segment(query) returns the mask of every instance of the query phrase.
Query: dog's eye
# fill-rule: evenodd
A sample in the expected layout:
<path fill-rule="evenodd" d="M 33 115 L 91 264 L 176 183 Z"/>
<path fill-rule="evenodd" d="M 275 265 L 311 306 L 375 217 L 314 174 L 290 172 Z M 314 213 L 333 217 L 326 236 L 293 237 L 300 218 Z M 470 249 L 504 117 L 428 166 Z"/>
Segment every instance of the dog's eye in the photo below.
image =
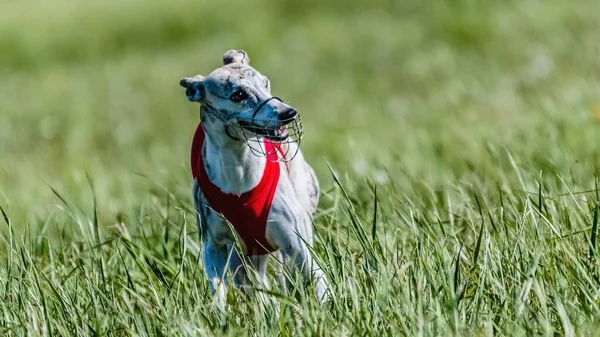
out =
<path fill-rule="evenodd" d="M 248 98 L 248 94 L 243 90 L 242 91 L 241 89 L 236 91 L 231 95 L 230 99 L 234 102 L 240 102 Z"/>

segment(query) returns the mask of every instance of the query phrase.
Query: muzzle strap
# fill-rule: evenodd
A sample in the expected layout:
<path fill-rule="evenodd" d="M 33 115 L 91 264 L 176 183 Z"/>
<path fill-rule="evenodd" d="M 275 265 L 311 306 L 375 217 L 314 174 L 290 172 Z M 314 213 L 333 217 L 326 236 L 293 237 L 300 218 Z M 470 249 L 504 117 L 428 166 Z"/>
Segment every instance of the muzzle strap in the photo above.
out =
<path fill-rule="evenodd" d="M 273 96 L 267 99 L 266 99 L 262 102 L 260 104 L 255 110 L 252 115 L 252 119 L 254 119 L 256 115 L 262 108 L 262 107 L 270 101 L 275 99 L 276 100 L 280 101 L 278 102 L 282 102 L 282 100 L 280 98 Z"/>
<path fill-rule="evenodd" d="M 269 97 L 271 98 L 266 99 L 262 102 L 260 104 L 254 111 L 251 118 L 254 119 L 258 112 L 262 109 L 265 104 L 272 100 L 276 100 L 280 102 L 282 102 L 282 100 L 275 96 Z M 237 141 L 241 141 L 242 139 L 238 137 L 233 136 L 230 131 L 228 126 L 226 125 L 225 124 L 224 128 L 226 135 L 233 140 Z"/>
<path fill-rule="evenodd" d="M 266 104 L 272 100 L 276 100 L 283 103 L 280 98 L 273 96 L 262 101 L 252 113 L 251 118 L 243 120 L 238 119 L 236 124 L 227 124 L 221 119 L 225 133 L 229 138 L 235 141 L 243 141 L 250 149 L 252 154 L 261 157 L 266 157 L 268 161 L 289 162 L 296 156 L 299 151 L 300 144 L 303 134 L 302 122 L 300 114 L 286 121 L 277 121 L 256 120 L 256 116 Z M 269 149 L 265 149 L 269 143 Z"/>

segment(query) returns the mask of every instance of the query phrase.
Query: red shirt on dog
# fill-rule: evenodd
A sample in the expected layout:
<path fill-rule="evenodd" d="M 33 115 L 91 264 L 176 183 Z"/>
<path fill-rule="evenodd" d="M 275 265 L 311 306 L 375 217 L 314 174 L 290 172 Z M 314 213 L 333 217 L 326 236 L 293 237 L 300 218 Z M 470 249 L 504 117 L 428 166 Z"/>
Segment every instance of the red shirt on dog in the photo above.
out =
<path fill-rule="evenodd" d="M 267 159 L 263 175 L 259 183 L 252 189 L 239 195 L 226 193 L 211 182 L 206 172 L 202 155 L 202 150 L 205 137 L 204 127 L 199 123 L 194 136 L 191 152 L 191 168 L 193 177 L 197 182 L 200 190 L 208 202 L 208 206 L 228 220 L 246 246 L 246 255 L 263 255 L 276 250 L 267 242 L 265 235 L 268 214 L 276 191 L 280 175 L 280 166 L 277 153 L 278 145 L 266 139 L 264 140 Z"/>

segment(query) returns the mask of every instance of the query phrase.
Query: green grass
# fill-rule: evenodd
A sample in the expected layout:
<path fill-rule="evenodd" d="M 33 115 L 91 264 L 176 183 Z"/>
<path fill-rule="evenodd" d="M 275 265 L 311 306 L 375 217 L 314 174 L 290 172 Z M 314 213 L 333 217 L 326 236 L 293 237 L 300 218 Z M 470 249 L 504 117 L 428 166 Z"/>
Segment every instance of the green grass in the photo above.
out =
<path fill-rule="evenodd" d="M 597 335 L 600 331 L 600 249 L 597 241 L 600 96 L 600 2 L 594 0 L 420 1 L 274 1 L 126 1 L 10 0 L 0 4 L 0 335 L 149 336 L 329 335 L 333 336 L 560 335 Z M 182 77 L 218 68 L 223 52 L 233 47 L 247 50 L 253 65 L 271 79 L 273 92 L 302 111 L 306 134 L 301 148 L 318 173 L 323 193 L 315 224 L 317 239 L 314 252 L 331 280 L 331 301 L 320 307 L 309 288 L 297 281 L 289 297 L 274 289 L 267 304 L 247 299 L 231 289 L 225 313 L 214 309 L 199 258 L 200 245 L 192 208 L 188 154 L 199 107 L 188 103 L 177 81 Z"/>

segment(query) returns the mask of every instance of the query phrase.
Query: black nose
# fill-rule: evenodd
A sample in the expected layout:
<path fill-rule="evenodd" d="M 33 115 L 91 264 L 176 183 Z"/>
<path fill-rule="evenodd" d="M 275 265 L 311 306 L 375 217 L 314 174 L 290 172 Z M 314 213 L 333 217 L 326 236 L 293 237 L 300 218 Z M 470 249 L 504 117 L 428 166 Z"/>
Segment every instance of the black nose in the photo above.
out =
<path fill-rule="evenodd" d="M 287 122 L 285 121 L 290 121 L 298 114 L 297 110 L 293 109 L 294 108 L 290 108 L 288 109 L 283 111 L 279 113 L 279 117 L 280 121 Z"/>

